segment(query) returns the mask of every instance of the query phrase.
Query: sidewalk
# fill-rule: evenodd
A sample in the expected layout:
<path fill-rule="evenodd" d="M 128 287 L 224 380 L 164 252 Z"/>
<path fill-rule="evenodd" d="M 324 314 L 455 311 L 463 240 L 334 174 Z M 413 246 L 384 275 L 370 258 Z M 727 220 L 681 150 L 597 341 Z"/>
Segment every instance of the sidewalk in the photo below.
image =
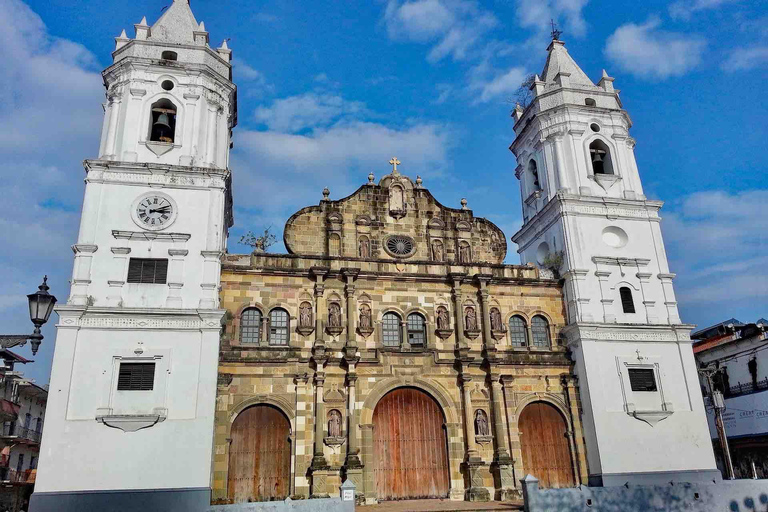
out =
<path fill-rule="evenodd" d="M 362 512 L 448 512 L 459 511 L 463 512 L 486 511 L 515 511 L 523 509 L 522 501 L 518 502 L 489 502 L 485 503 L 461 501 L 452 501 L 445 499 L 430 499 L 426 500 L 413 500 L 391 501 L 383 502 L 376 505 L 357 506 L 355 511 Z"/>

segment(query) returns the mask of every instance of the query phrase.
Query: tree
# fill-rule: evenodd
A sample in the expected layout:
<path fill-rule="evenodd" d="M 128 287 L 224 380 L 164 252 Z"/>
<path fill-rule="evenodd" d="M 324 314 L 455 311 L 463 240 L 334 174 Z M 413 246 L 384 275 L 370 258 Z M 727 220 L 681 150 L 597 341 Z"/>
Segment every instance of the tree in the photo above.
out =
<path fill-rule="evenodd" d="M 276 236 L 271 232 L 272 226 L 268 226 L 264 231 L 262 235 L 257 235 L 249 230 L 246 234 L 242 236 L 239 243 L 243 245 L 247 245 L 251 247 L 254 253 L 266 252 L 269 248 L 277 242 Z"/>
<path fill-rule="evenodd" d="M 514 103 L 519 104 L 522 108 L 526 108 L 530 104 L 533 99 L 533 95 L 531 88 L 535 80 L 535 74 L 528 74 L 525 78 L 516 91 L 513 99 Z"/>

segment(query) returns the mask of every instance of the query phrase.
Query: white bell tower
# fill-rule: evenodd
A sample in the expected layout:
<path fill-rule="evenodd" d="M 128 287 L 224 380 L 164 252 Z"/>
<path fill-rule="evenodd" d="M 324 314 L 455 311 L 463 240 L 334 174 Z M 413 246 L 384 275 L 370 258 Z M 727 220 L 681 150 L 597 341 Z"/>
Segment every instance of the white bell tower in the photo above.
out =
<path fill-rule="evenodd" d="M 232 130 L 236 124 L 236 89 L 231 76 L 231 53 L 226 44 L 212 50 L 203 23 L 197 23 L 187 0 L 175 0 L 151 28 L 143 18 L 135 27 L 135 38 L 117 37 L 112 65 L 103 72 L 107 100 L 98 158 L 85 161 L 85 192 L 78 240 L 73 246 L 74 264 L 69 301 L 57 309 L 59 318 L 48 405 L 32 511 L 135 510 L 203 510 L 210 502 L 210 479 L 220 325 L 224 312 L 219 309 L 220 262 L 232 221 L 229 158 Z"/>
<path fill-rule="evenodd" d="M 634 156 L 635 141 L 630 137 L 631 120 L 605 71 L 596 86 L 570 57 L 562 41 L 552 40 L 543 73 L 535 77 L 530 105 L 514 109 L 516 139 L 510 148 L 519 162 L 515 172 L 521 186 L 524 225 L 511 239 L 518 244 L 522 262 L 551 268 L 563 278 L 568 324 L 564 330 L 579 379 L 590 479 L 592 485 L 612 485 L 701 481 L 720 478 L 715 463 L 689 335 L 692 325 L 681 324 L 661 233 L 659 211 L 663 203 L 645 198 Z"/>

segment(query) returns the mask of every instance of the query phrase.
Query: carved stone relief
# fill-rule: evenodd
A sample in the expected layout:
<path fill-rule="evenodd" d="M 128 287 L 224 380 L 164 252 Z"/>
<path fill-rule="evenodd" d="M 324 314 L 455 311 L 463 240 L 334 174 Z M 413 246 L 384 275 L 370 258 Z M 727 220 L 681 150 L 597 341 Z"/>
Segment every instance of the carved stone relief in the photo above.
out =
<path fill-rule="evenodd" d="M 314 328 L 313 309 L 311 303 L 305 301 L 300 304 L 299 311 L 299 319 L 297 331 L 301 334 L 305 336 L 313 332 Z"/>

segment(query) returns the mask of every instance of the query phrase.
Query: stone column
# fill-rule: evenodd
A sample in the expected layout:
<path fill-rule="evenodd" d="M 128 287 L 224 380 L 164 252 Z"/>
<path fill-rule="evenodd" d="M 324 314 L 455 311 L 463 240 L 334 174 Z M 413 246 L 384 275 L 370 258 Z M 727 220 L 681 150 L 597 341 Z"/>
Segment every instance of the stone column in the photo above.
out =
<path fill-rule="evenodd" d="M 480 298 L 483 328 L 484 346 L 488 352 L 496 353 L 496 344 L 494 338 L 492 337 L 490 317 L 489 292 L 487 288 L 487 285 L 492 276 L 488 275 L 481 275 L 479 274 L 475 276 L 480 288 Z"/>
<path fill-rule="evenodd" d="M 347 338 L 345 352 L 351 352 L 348 356 L 353 357 L 357 349 L 357 340 L 356 336 L 357 320 L 357 302 L 355 294 L 355 282 L 356 278 L 359 273 L 359 269 L 342 268 L 342 274 L 346 281 L 345 288 L 345 293 L 347 309 L 346 316 L 346 326 Z"/>
<path fill-rule="evenodd" d="M 456 333 L 456 342 L 457 348 L 468 350 L 468 345 L 464 337 L 463 308 L 462 303 L 463 297 L 461 289 L 461 281 L 467 275 L 463 273 L 451 273 L 450 277 L 452 280 L 452 293 L 454 301 L 454 306 Z"/>
<path fill-rule="evenodd" d="M 324 318 L 327 313 L 326 302 L 324 296 L 324 279 L 328 272 L 328 268 L 318 267 L 312 267 L 309 272 L 314 276 L 316 281 L 314 290 L 315 298 L 315 320 L 316 324 L 315 329 L 315 351 L 324 353 L 325 348 L 324 337 Z"/>
<path fill-rule="evenodd" d="M 308 468 L 309 462 L 308 458 L 309 448 L 307 441 L 310 437 L 304 435 L 294 435 L 295 442 L 294 451 L 294 468 L 292 488 L 292 495 L 308 497 L 310 493 L 309 486 L 305 484 L 301 486 L 296 485 L 298 478 L 302 477 L 302 482 L 306 481 L 304 477 Z M 297 434 L 300 428 L 303 430 L 307 428 L 309 424 L 309 405 L 307 402 L 307 390 L 308 376 L 305 372 L 304 374 L 295 376 L 294 381 L 296 388 L 296 411 L 297 418 L 304 418 L 303 428 L 299 426 L 299 421 L 296 421 L 296 430 L 295 434 Z M 306 455 L 296 455 L 300 452 Z"/>
<path fill-rule="evenodd" d="M 109 121 L 106 141 L 105 143 L 103 156 L 107 159 L 114 159 L 116 156 L 115 151 L 118 119 L 120 114 L 121 97 L 117 93 L 109 96 Z"/>
<path fill-rule="evenodd" d="M 585 472 L 581 465 L 579 454 L 577 439 L 577 432 L 581 438 L 581 432 L 578 407 L 576 400 L 576 392 L 575 387 L 571 383 L 571 379 L 576 379 L 576 376 L 562 375 L 561 382 L 564 397 L 569 413 L 569 422 L 567 435 L 569 442 L 571 453 L 572 464 L 574 472 L 574 480 L 577 485 L 582 483 L 582 479 Z"/>
<path fill-rule="evenodd" d="M 490 374 L 492 397 L 492 403 L 496 449 L 494 456 L 495 479 L 497 499 L 505 501 L 517 499 L 518 495 L 515 489 L 514 472 L 513 462 L 510 456 L 508 441 L 508 435 L 504 418 L 505 409 L 502 385 L 500 375 L 493 373 Z"/>
<path fill-rule="evenodd" d="M 324 431 L 326 415 L 323 395 L 324 389 L 325 374 L 318 362 L 318 368 L 315 374 L 315 412 L 314 445 L 314 453 L 311 465 L 312 477 L 312 498 L 328 497 L 327 480 L 330 473 L 330 468 L 324 454 Z"/>
<path fill-rule="evenodd" d="M 561 190 L 568 190 L 568 184 L 565 169 L 565 162 L 563 154 L 562 145 L 563 133 L 555 133 L 557 134 L 550 135 L 547 140 L 552 142 L 554 157 L 557 179 L 557 187 L 552 191 Z"/>
<path fill-rule="evenodd" d="M 208 108 L 208 116 L 206 144 L 206 157 L 205 161 L 212 167 L 216 167 L 216 152 L 217 128 L 220 106 L 214 103 L 209 103 Z"/>
<path fill-rule="evenodd" d="M 355 372 L 356 366 L 356 360 L 349 363 L 347 378 L 347 387 L 348 407 L 347 416 L 348 420 L 347 425 L 347 453 L 344 467 L 347 479 L 353 482 L 358 490 L 357 495 L 358 501 L 364 501 L 363 465 L 360 459 L 358 420 L 356 410 L 356 382 L 358 377 Z"/>

